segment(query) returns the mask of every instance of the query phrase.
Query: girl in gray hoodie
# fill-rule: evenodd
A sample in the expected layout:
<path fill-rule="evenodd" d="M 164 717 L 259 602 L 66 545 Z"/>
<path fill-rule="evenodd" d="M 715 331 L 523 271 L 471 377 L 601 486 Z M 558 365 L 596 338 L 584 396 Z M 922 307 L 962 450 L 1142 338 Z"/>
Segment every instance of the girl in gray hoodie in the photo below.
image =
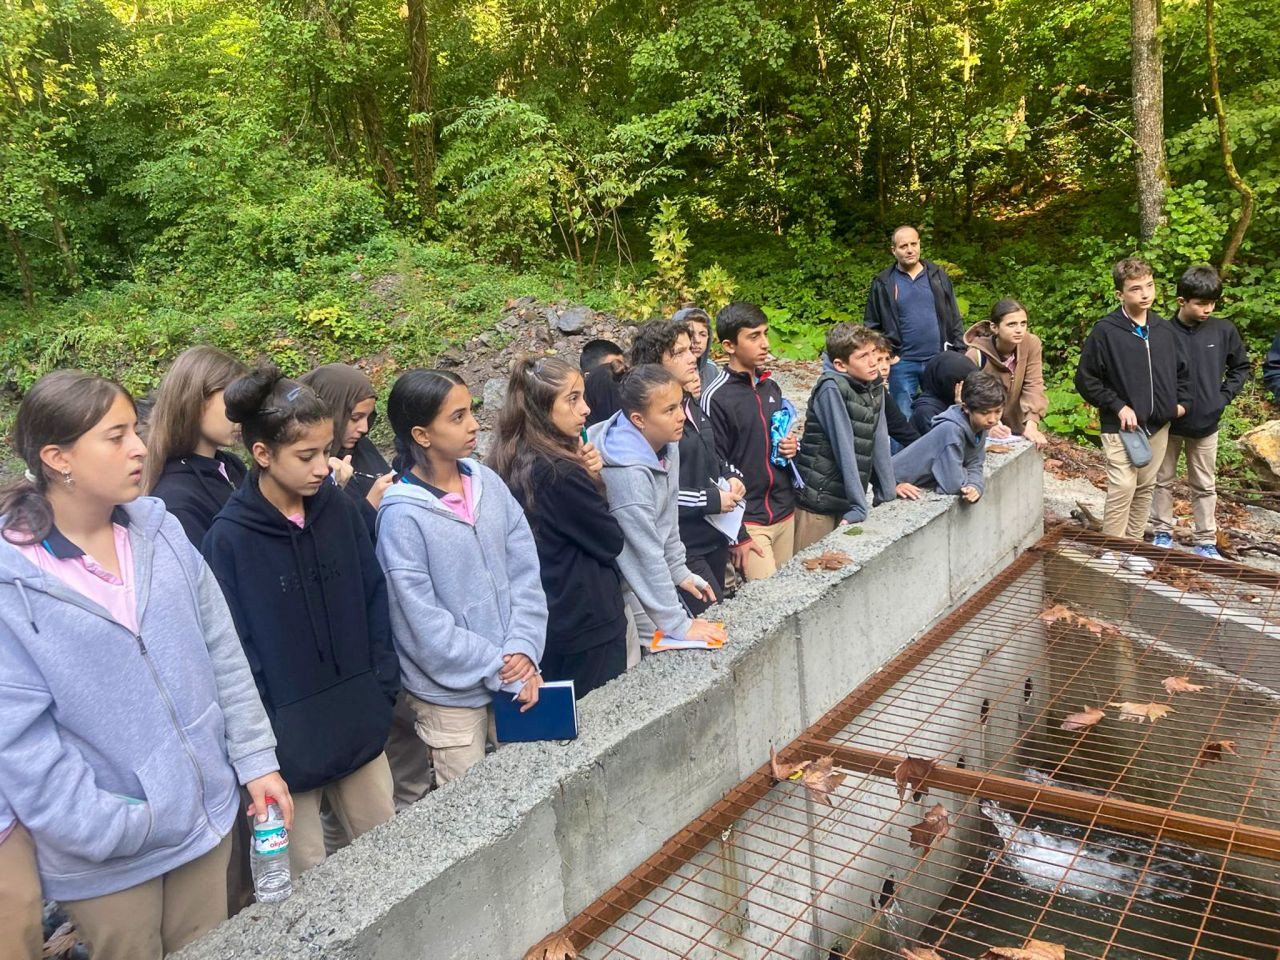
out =
<path fill-rule="evenodd" d="M 155 498 L 141 497 L 145 448 L 137 433 L 133 399 L 116 383 L 72 371 L 61 371 L 42 378 L 23 399 L 14 427 L 15 448 L 27 465 L 26 477 L 0 491 L 0 778 L 6 800 L 33 838 L 44 895 L 61 901 L 99 960 L 158 960 L 225 920 L 229 830 L 240 809 L 239 785 L 252 797 L 251 814 L 264 812 L 268 795 L 278 801 L 291 826 L 292 798 L 278 774 L 274 738 L 221 591 L 178 521 Z"/>
<path fill-rule="evenodd" d="M 401 661 L 402 683 L 417 719 L 417 732 L 430 748 L 439 784 L 456 778 L 484 757 L 486 739 L 492 739 L 492 696 L 513 694 L 526 710 L 537 702 L 547 623 L 547 609 L 535 543 L 523 512 L 498 475 L 472 458 L 478 431 L 469 390 L 457 376 L 446 371 L 410 370 L 397 379 L 388 399 L 387 414 L 395 435 L 397 480 L 384 495 L 378 514 L 377 556 L 386 573 L 394 641 Z"/>
<path fill-rule="evenodd" d="M 600 451 L 609 509 L 622 527 L 625 544 L 617 562 L 626 582 L 625 600 L 636 619 L 642 645 L 654 652 L 662 647 L 661 637 L 718 647 L 724 640 L 723 628 L 709 621 L 692 618 L 679 598 L 678 589 L 713 604 L 718 599 L 707 582 L 688 568 L 678 523 L 679 442 L 684 430 L 683 386 L 675 375 L 662 366 L 647 363 L 628 372 L 619 385 L 620 412 L 588 429 L 588 440 Z"/>

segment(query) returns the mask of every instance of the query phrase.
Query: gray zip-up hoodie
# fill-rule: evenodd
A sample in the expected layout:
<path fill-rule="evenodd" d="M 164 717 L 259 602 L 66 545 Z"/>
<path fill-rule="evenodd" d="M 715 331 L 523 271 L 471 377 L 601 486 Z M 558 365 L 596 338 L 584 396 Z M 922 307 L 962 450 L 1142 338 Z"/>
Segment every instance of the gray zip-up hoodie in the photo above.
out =
<path fill-rule="evenodd" d="M 127 505 L 140 633 L 135 636 L 96 603 L 30 563 L 18 549 L 0 541 L 0 782 L 16 817 L 32 833 L 45 897 L 75 900 L 113 893 L 143 883 L 193 860 L 215 847 L 231 828 L 240 806 L 237 785 L 277 770 L 272 731 L 224 599 L 209 568 L 160 500 L 145 496 Z"/>
<path fill-rule="evenodd" d="M 475 525 L 467 524 L 426 488 L 403 481 L 390 486 L 378 511 L 377 555 L 387 577 L 393 636 L 400 657 L 403 688 L 423 700 L 442 706 L 485 707 L 496 690 L 518 691 L 519 685 L 502 686 L 499 677 L 504 655 L 523 654 L 539 664 L 545 647 L 547 608 L 535 543 L 522 509 L 498 475 L 472 459 L 460 461 L 470 471 Z"/>
<path fill-rule="evenodd" d="M 975 487 L 981 494 L 984 490 L 983 471 L 986 432 L 975 433 L 966 412 L 960 404 L 955 404 L 932 418 L 930 430 L 891 459 L 896 480 L 928 488 L 935 488 L 942 493 L 956 495 L 967 485 Z"/>
<path fill-rule="evenodd" d="M 682 640 L 693 622 L 678 596 L 677 585 L 690 578 L 704 589 L 708 583 L 687 567 L 685 548 L 680 538 L 678 516 L 679 478 L 679 445 L 667 444 L 661 460 L 638 429 L 620 411 L 611 418 L 588 429 L 588 439 L 601 453 L 608 506 L 624 532 L 624 547 L 616 562 L 642 613 L 667 636 Z M 651 639 L 642 635 L 642 644 Z"/>

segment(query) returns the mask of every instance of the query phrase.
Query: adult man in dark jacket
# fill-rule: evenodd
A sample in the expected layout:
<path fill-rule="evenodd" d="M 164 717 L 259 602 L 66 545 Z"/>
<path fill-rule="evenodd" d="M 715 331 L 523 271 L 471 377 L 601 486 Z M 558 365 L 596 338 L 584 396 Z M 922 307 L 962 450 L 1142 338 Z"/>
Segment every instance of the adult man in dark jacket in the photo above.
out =
<path fill-rule="evenodd" d="M 891 246 L 896 263 L 882 271 L 873 279 L 865 308 L 864 321 L 867 327 L 883 331 L 900 359 L 890 370 L 889 387 L 890 395 L 904 415 L 910 416 L 913 398 L 919 387 L 920 377 L 928 360 L 948 347 L 964 349 L 962 320 L 952 285 L 945 271 L 937 264 L 921 258 L 920 236 L 914 227 L 903 225 L 893 231 Z"/>
<path fill-rule="evenodd" d="M 1166 450 L 1170 421 L 1185 415 L 1191 403 L 1191 388 L 1186 361 L 1170 323 L 1150 310 L 1156 293 L 1151 265 L 1137 258 L 1126 258 L 1113 265 L 1113 279 L 1121 306 L 1097 322 L 1084 343 L 1074 383 L 1082 398 L 1099 409 L 1102 447 L 1107 461 L 1108 485 L 1102 532 L 1108 535 L 1143 539 L 1156 478 Z M 1149 438 L 1151 460 L 1142 467 L 1134 466 L 1120 433 L 1141 431 Z M 1132 569 L 1149 566 L 1139 558 L 1131 558 Z"/>

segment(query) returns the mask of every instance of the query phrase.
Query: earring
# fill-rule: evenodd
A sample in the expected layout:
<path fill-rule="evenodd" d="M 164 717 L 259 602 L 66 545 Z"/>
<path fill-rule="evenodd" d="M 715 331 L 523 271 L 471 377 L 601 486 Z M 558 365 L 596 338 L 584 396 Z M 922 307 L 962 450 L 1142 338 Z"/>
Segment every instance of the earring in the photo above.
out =
<path fill-rule="evenodd" d="M 73 488 L 75 484 L 74 480 L 69 469 L 64 469 L 62 472 L 62 476 L 65 486 L 69 489 Z"/>

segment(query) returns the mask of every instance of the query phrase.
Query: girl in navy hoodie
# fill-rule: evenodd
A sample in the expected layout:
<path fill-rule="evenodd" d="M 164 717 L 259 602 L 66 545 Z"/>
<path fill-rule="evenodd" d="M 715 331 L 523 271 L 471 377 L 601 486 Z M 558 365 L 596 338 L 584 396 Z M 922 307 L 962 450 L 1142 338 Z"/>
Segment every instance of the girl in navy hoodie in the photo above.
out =
<path fill-rule="evenodd" d="M 144 489 L 164 502 L 167 510 L 177 516 L 192 543 L 198 548 L 214 517 L 246 477 L 246 469 L 240 458 L 224 449 L 236 443 L 238 430 L 225 416 L 224 391 L 229 383 L 247 372 L 246 366 L 227 354 L 208 346 L 195 346 L 181 353 L 170 367 L 159 388 L 149 422 Z"/>
<path fill-rule="evenodd" d="M 438 783 L 458 778 L 484 757 L 486 739 L 493 739 L 491 701 L 494 695 L 512 695 L 527 708 L 536 703 L 541 680 L 538 667 L 545 643 L 547 612 L 536 547 L 523 512 L 498 475 L 472 458 L 478 431 L 469 390 L 457 376 L 446 371 L 410 370 L 400 376 L 388 397 L 387 415 L 395 434 L 397 483 L 384 495 L 378 518 L 377 554 L 387 574 L 394 637 L 419 736 L 430 747 Z"/>
<path fill-rule="evenodd" d="M 391 774 L 383 751 L 399 684 L 399 668 L 390 639 L 386 587 L 357 505 L 332 483 L 327 456 L 333 435 L 331 408 L 306 386 L 286 378 L 271 364 L 227 386 L 227 415 L 242 426 L 243 439 L 255 462 L 250 477 L 216 517 L 204 541 L 204 554 L 221 584 L 276 735 L 282 772 L 294 791 L 295 825 L 290 838 L 290 864 L 298 875 L 325 857 L 319 804 L 325 798 L 353 839 L 393 816 Z"/>
<path fill-rule="evenodd" d="M 118 384 L 72 370 L 45 375 L 24 397 L 15 422 L 14 446 L 28 468 L 24 477 L 0 491 L 0 780 L 14 819 L 32 836 L 44 895 L 61 902 L 92 947 L 94 960 L 159 960 L 225 920 L 229 831 L 240 807 L 239 784 L 252 796 L 251 815 L 264 811 L 268 795 L 278 801 L 290 826 L 293 806 L 278 772 L 272 733 L 218 584 L 178 523 L 155 498 L 141 497 L 145 448 L 137 434 L 134 402 Z"/>
<path fill-rule="evenodd" d="M 535 539 L 549 615 L 546 646 L 541 665 L 545 680 L 573 680 L 578 698 L 625 672 L 627 661 L 626 620 L 621 581 L 615 560 L 623 547 L 622 529 L 609 511 L 600 478 L 601 457 L 581 436 L 589 409 L 583 397 L 583 377 L 577 369 L 562 359 L 527 357 L 514 364 L 498 427 L 494 448 L 488 460 L 523 506 Z"/>

